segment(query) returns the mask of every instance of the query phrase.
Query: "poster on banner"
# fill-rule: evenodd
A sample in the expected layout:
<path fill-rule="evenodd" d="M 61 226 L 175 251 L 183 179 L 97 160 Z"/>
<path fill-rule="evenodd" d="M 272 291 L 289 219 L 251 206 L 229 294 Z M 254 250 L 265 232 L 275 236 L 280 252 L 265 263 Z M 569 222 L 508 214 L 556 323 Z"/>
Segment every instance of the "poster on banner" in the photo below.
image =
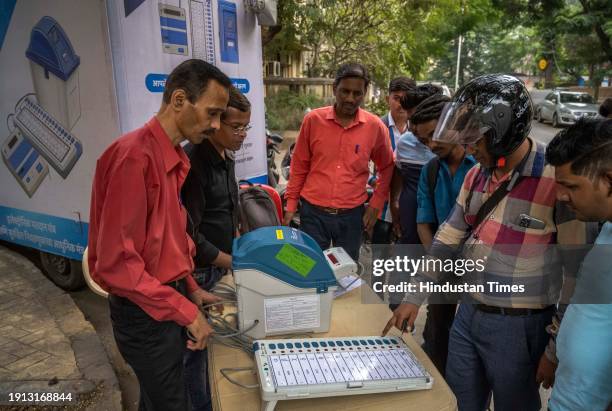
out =
<path fill-rule="evenodd" d="M 4 15 L 0 19 L 0 76 L 3 80 L 0 84 L 0 149 L 3 160 L 0 164 L 0 184 L 2 188 L 0 199 L 0 239 L 75 259 L 79 259 L 87 243 L 91 183 L 96 160 L 102 152 L 119 134 L 110 60 L 105 51 L 109 48 L 103 4 L 78 1 L 29 0 L 25 1 L 7 1 L 3 8 Z"/>
<path fill-rule="evenodd" d="M 170 71 L 181 62 L 190 58 L 200 58 L 214 64 L 230 77 L 233 83 L 252 103 L 252 127 L 240 151 L 236 153 L 236 174 L 239 179 L 259 179 L 267 175 L 264 99 L 261 38 L 255 15 L 246 11 L 243 2 L 236 2 L 205 0 L 167 0 L 161 1 L 145 0 L 127 14 L 121 2 L 109 2 L 109 23 L 111 42 L 122 46 L 112 48 L 112 56 L 115 68 L 117 102 L 119 107 L 121 132 L 126 132 L 140 126 L 156 113 L 161 103 L 166 78 Z M 232 58 L 226 58 L 228 51 Z"/>
<path fill-rule="evenodd" d="M 97 159 L 116 138 L 145 124 L 159 109 L 167 76 L 174 67 L 186 59 L 199 58 L 215 64 L 231 78 L 233 83 L 252 103 L 252 127 L 242 149 L 236 155 L 237 177 L 261 182 L 267 175 L 261 39 L 255 15 L 245 10 L 243 3 L 219 0 L 126 0 L 87 2 L 76 0 L 5 0 L 0 11 L 0 116 L 0 154 L 2 158 L 0 165 L 0 239 L 73 259 L 80 259 L 87 242 L 91 187 Z"/>

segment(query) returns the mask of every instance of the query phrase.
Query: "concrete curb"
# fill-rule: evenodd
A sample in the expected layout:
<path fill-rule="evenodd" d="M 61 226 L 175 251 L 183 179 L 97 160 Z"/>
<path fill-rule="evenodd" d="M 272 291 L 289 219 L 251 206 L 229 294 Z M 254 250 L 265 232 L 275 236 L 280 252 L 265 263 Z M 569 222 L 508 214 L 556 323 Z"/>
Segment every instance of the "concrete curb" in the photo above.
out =
<path fill-rule="evenodd" d="M 19 254 L 0 246 L 0 254 L 12 263 L 16 273 L 32 286 L 29 290 L 23 290 L 27 293 L 31 292 L 30 298 L 34 299 L 46 307 L 62 333 L 66 336 L 70 343 L 81 378 L 73 381 L 62 380 L 57 382 L 70 388 L 66 392 L 71 391 L 81 395 L 81 402 L 78 408 L 82 409 L 107 411 L 122 409 L 121 394 L 119 383 L 105 350 L 99 338 L 91 324 L 87 321 L 70 296 L 54 284 L 36 267 L 29 261 Z M 20 392 L 24 392 L 24 388 L 41 383 L 41 381 L 16 381 L 14 383 Z M 43 385 L 48 385 L 46 380 Z"/>

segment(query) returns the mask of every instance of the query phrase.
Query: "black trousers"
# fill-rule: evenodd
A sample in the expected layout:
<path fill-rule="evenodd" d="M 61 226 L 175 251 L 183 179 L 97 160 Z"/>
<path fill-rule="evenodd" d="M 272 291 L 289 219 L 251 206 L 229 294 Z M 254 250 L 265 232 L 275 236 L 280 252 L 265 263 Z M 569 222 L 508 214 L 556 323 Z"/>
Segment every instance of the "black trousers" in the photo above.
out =
<path fill-rule="evenodd" d="M 438 370 L 444 378 L 445 374 L 448 352 L 450 330 L 454 320 L 456 311 L 456 304 L 429 304 L 427 307 L 427 317 L 423 332 L 424 343 L 423 348 Z"/>
<path fill-rule="evenodd" d="M 109 301 L 112 324 L 115 340 L 119 350 L 124 359 L 133 369 L 138 379 L 140 387 L 140 394 L 139 411 L 188 411 L 190 407 L 184 379 L 183 358 L 186 347 L 186 334 L 183 327 L 172 321 L 166 321 L 160 322 L 153 319 L 138 306 L 127 299 L 111 295 Z"/>
<path fill-rule="evenodd" d="M 399 243 L 404 244 L 422 244 L 418 235 L 416 219 L 417 215 L 417 198 L 418 184 L 422 167 L 421 165 L 413 164 L 403 164 L 401 170 L 403 185 L 399 200 L 400 212 L 401 237 Z"/>
<path fill-rule="evenodd" d="M 312 237 L 323 250 L 328 249 L 333 242 L 334 247 L 342 247 L 355 261 L 359 261 L 359 255 L 363 230 L 363 225 L 362 221 L 365 208 L 361 205 L 348 212 L 340 214 L 330 214 L 317 208 L 304 199 L 302 199 L 300 213 L 300 229 Z"/>
<path fill-rule="evenodd" d="M 372 244 L 384 244 L 386 245 L 391 243 L 393 231 L 392 230 L 392 224 L 384 220 L 378 219 L 373 229 L 371 241 Z"/>

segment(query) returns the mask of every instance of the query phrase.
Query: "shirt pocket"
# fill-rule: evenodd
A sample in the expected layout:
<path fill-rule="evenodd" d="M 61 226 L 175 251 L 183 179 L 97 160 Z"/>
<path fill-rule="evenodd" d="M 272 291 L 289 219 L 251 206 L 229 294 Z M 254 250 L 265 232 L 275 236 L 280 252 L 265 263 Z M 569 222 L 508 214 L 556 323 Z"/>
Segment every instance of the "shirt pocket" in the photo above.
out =
<path fill-rule="evenodd" d="M 361 144 L 350 143 L 345 145 L 342 155 L 342 160 L 346 168 L 353 171 L 357 173 L 362 173 L 369 170 L 370 148 L 365 146 Z"/>
<path fill-rule="evenodd" d="M 512 218 L 508 223 L 508 225 L 512 230 L 529 235 L 534 241 L 526 241 L 529 242 L 539 242 L 532 236 L 543 237 L 556 233 L 556 226 L 550 217 L 535 213 L 531 214 L 523 213 Z"/>

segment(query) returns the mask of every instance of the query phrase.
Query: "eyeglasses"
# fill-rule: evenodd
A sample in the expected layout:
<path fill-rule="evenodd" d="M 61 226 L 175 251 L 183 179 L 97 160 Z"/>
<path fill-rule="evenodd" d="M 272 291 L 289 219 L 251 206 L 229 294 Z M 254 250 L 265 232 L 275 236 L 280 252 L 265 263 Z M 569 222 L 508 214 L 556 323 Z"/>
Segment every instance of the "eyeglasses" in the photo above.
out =
<path fill-rule="evenodd" d="M 250 124 L 245 125 L 247 126 L 239 126 L 237 127 L 230 124 L 224 121 L 220 121 L 224 124 L 228 125 L 233 130 L 233 134 L 236 135 L 238 135 L 242 133 L 247 133 L 253 126 Z"/>

